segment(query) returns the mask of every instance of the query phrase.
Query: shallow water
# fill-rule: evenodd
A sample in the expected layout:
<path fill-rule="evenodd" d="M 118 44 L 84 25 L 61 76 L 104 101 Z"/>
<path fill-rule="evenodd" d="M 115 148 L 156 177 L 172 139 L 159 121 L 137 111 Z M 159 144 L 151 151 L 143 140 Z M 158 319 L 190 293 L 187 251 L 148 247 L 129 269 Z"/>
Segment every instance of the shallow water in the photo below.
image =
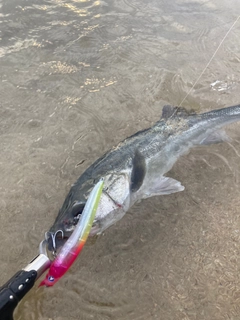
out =
<path fill-rule="evenodd" d="M 181 105 L 198 112 L 240 103 L 240 20 L 235 24 L 208 67 L 204 70 L 217 48 L 238 16 L 240 5 L 239 0 L 210 0 L 130 1 L 52 0 L 44 1 L 2 0 L 0 4 L 0 67 L 1 73 L 0 98 L 0 193 L 0 258 L 0 283 L 4 283 L 18 270 L 26 265 L 37 253 L 39 243 L 54 220 L 71 185 L 84 170 L 105 151 L 132 133 L 152 125 L 160 117 L 163 104 Z M 53 288 L 33 288 L 16 310 L 15 319 L 61 320 L 66 319 L 183 319 L 240 319 L 240 260 L 239 256 L 240 228 L 239 206 L 240 202 L 240 126 L 236 124 L 227 129 L 232 141 L 228 143 L 194 149 L 179 160 L 169 174 L 182 182 L 186 189 L 182 193 L 148 199 L 134 206 L 122 220 L 108 230 L 95 241 L 90 240 L 78 260 L 62 280 Z M 187 98 L 183 100 L 203 71 L 201 76 Z"/>

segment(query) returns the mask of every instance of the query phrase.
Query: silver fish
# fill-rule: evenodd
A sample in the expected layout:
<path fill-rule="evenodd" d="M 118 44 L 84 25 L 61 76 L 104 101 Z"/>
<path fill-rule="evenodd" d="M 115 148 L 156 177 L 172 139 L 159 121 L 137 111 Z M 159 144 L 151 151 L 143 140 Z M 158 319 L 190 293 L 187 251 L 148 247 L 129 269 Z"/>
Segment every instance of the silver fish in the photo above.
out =
<path fill-rule="evenodd" d="M 158 195 L 165 195 L 185 190 L 180 182 L 164 175 L 169 171 L 180 156 L 184 154 L 193 146 L 214 143 L 223 141 L 226 137 L 219 129 L 227 124 L 240 120 L 240 105 L 230 107 L 216 110 L 200 114 L 189 113 L 183 108 L 168 106 L 164 106 L 161 119 L 152 127 L 138 132 L 121 142 L 92 164 L 79 178 L 71 188 L 50 231 L 53 235 L 59 229 L 63 231 L 65 237 L 69 237 L 75 227 L 84 207 L 89 194 L 93 187 L 101 178 L 104 179 L 104 188 L 91 232 L 91 234 L 98 234 L 122 218 L 131 206 L 138 200 Z"/>

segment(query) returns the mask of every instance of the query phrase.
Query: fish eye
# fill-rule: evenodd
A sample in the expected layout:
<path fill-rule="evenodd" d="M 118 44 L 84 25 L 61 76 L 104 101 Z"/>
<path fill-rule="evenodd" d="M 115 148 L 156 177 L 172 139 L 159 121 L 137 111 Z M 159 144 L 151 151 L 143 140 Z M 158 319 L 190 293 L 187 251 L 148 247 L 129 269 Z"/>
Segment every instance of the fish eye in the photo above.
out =
<path fill-rule="evenodd" d="M 73 217 L 76 218 L 81 214 L 84 208 L 85 204 L 86 203 L 75 203 L 77 204 L 73 205 L 72 209 L 72 213 L 71 211 Z"/>

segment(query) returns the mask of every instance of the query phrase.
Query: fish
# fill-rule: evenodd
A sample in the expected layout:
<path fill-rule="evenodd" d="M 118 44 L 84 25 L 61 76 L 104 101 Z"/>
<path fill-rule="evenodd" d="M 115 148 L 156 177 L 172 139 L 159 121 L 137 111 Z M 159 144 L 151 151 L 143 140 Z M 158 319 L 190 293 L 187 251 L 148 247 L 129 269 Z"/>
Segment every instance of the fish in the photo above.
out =
<path fill-rule="evenodd" d="M 39 287 L 44 285 L 48 287 L 53 285 L 65 274 L 81 252 L 90 232 L 100 199 L 102 192 L 104 182 L 101 179 L 94 187 L 91 192 L 88 199 L 80 218 L 74 230 L 71 235 L 65 243 L 61 248 L 57 256 L 51 264 L 48 272 L 44 280 L 40 283 Z"/>
<path fill-rule="evenodd" d="M 227 135 L 221 130 L 223 126 L 240 120 L 240 105 L 231 106 L 199 114 L 190 112 L 183 108 L 168 105 L 163 107 L 161 118 L 151 127 L 140 131 L 127 138 L 111 149 L 87 168 L 72 186 L 49 232 L 53 235 L 58 229 L 62 230 L 66 239 L 72 233 L 84 207 L 88 196 L 96 182 L 102 177 L 104 181 L 104 187 L 90 235 L 99 234 L 121 219 L 133 204 L 140 200 L 154 196 L 166 195 L 185 190 L 184 186 L 178 181 L 165 175 L 180 157 L 188 152 L 191 147 L 195 146 L 221 142 L 227 140 Z"/>

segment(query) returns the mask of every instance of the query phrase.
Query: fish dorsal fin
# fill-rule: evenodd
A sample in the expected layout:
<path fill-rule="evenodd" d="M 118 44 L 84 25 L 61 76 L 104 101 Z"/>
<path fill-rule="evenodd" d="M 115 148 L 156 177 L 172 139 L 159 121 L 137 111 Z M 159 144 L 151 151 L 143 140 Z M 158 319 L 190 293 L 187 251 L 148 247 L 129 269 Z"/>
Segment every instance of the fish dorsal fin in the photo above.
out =
<path fill-rule="evenodd" d="M 146 173 L 146 166 L 145 159 L 141 153 L 137 150 L 136 149 L 132 163 L 133 169 L 132 167 L 131 182 L 131 190 L 132 192 L 136 192 L 140 188 L 143 183 L 144 178 Z"/>
<path fill-rule="evenodd" d="M 166 120 L 172 117 L 184 117 L 182 118 L 189 116 L 191 114 L 195 114 L 195 112 L 186 110 L 185 108 L 176 106 L 175 107 L 170 105 L 165 105 L 162 110 L 162 119 L 164 119 Z"/>

